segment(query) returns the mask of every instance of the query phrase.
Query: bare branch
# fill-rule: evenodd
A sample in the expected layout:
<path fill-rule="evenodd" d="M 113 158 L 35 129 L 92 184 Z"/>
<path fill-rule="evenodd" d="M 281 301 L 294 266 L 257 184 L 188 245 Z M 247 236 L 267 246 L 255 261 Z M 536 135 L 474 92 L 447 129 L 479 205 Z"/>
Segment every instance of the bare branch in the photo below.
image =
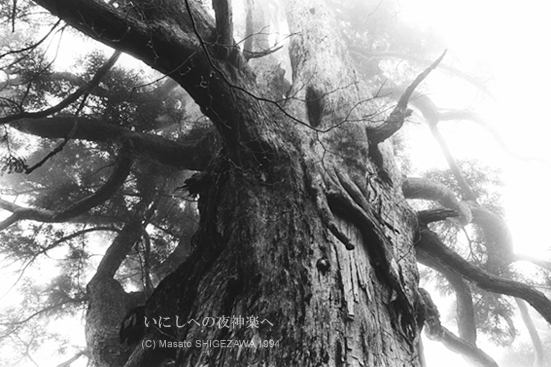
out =
<path fill-rule="evenodd" d="M 79 298 L 75 299 L 71 298 L 63 301 L 58 302 L 49 306 L 43 308 L 22 319 L 16 321 L 0 323 L 0 325 L 5 326 L 11 326 L 20 325 L 26 323 L 34 318 L 47 313 L 51 312 L 55 310 L 62 309 L 64 305 L 71 304 L 80 304 L 87 300 L 83 298 Z"/>
<path fill-rule="evenodd" d="M 537 161 L 549 163 L 540 157 L 524 155 L 518 152 L 514 152 L 505 142 L 497 130 L 481 116 L 475 112 L 463 109 L 442 110 L 437 107 L 429 96 L 416 92 L 413 95 L 409 103 L 419 110 L 430 126 L 435 125 L 443 121 L 453 121 L 460 120 L 471 121 L 477 124 L 487 130 L 493 138 L 506 153 L 520 160 L 527 161 Z M 390 95 L 394 98 L 398 99 L 398 91 L 394 88 L 385 88 L 381 90 L 381 95 Z"/>
<path fill-rule="evenodd" d="M 247 60 L 250 59 L 257 58 L 261 58 L 269 55 L 278 51 L 283 48 L 283 44 L 279 46 L 275 47 L 262 51 L 255 52 L 251 51 L 244 50 L 243 53 Z"/>
<path fill-rule="evenodd" d="M 397 52 L 384 52 L 370 53 L 366 54 L 363 50 L 357 47 L 352 47 L 353 53 L 354 55 L 358 55 L 364 58 L 372 59 L 375 58 L 396 58 L 413 61 L 417 63 L 426 65 L 431 63 L 429 61 L 416 56 L 411 53 L 406 54 Z M 486 85 L 477 78 L 458 69 L 443 63 L 440 67 L 441 69 L 449 71 L 453 74 L 467 81 L 475 86 L 481 90 L 487 95 L 491 98 L 495 100 L 495 98 L 492 93 Z"/>
<path fill-rule="evenodd" d="M 29 167 L 25 168 L 25 173 L 27 174 L 31 173 L 35 170 L 43 165 L 51 158 L 63 150 L 64 146 L 68 143 L 69 139 L 67 136 L 61 143 L 38 162 L 31 167 Z"/>
<path fill-rule="evenodd" d="M 21 53 L 32 50 L 33 49 L 37 47 L 45 41 L 54 31 L 57 27 L 62 21 L 58 20 L 50 29 L 43 38 L 42 38 L 38 41 L 28 46 L 21 49 L 13 50 L 11 50 L 2 54 L 0 54 L 0 59 L 12 54 Z"/>
<path fill-rule="evenodd" d="M 70 367 L 73 362 L 74 362 L 82 356 L 86 356 L 86 355 L 85 351 L 80 351 L 77 353 L 72 357 L 67 360 L 57 365 L 56 367 Z"/>
<path fill-rule="evenodd" d="M 412 111 L 407 108 L 410 97 L 420 83 L 429 75 L 431 71 L 435 69 L 442 60 L 446 53 L 446 50 L 438 59 L 419 75 L 416 78 L 407 88 L 399 100 L 398 103 L 382 125 L 375 127 L 367 127 L 366 130 L 370 143 L 375 144 L 381 143 L 390 137 L 402 127 L 405 119 L 411 115 Z"/>

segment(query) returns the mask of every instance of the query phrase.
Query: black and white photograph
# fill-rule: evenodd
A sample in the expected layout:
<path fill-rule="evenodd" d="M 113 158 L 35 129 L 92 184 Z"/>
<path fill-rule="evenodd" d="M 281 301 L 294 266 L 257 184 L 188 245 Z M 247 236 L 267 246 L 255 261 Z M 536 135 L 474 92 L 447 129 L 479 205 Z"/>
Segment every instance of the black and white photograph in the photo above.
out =
<path fill-rule="evenodd" d="M 551 116 L 551 3 L 547 1 L 449 0 L 0 0 L 0 367 L 551 367 Z"/>

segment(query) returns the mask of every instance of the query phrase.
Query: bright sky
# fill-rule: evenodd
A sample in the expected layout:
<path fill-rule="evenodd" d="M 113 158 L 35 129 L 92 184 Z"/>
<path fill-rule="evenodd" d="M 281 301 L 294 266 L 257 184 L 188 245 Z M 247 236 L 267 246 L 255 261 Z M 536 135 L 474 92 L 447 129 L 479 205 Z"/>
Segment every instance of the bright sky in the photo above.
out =
<path fill-rule="evenodd" d="M 535 162 L 525 163 L 505 154 L 488 139 L 489 135 L 482 129 L 470 129 L 464 134 L 465 129 L 474 126 L 468 122 L 457 126 L 451 123 L 442 124 L 443 130 L 460 139 L 449 139 L 454 151 L 461 155 L 470 155 L 484 159 L 486 155 L 497 164 L 505 167 L 507 217 L 518 239 L 523 241 L 518 251 L 532 250 L 551 245 L 550 236 L 545 225 L 549 216 L 547 212 L 542 210 L 551 204 L 546 190 L 551 178 L 551 151 L 548 136 L 551 131 L 551 118 L 547 111 L 549 104 L 547 88 L 551 85 L 551 52 L 548 46 L 551 24 L 548 20 L 551 9 L 551 3 L 542 0 L 518 2 L 514 1 L 474 1 L 411 0 L 401 2 L 405 13 L 420 24 L 431 25 L 444 39 L 451 53 L 479 62 L 491 69 L 495 78 L 489 84 L 496 97 L 496 103 L 489 102 L 484 113 L 489 123 L 497 129 L 513 151 L 547 160 L 547 165 Z M 439 91 L 452 101 L 454 90 Z M 469 107 L 452 105 L 443 107 Z"/>
<path fill-rule="evenodd" d="M 551 118 L 547 112 L 550 102 L 548 89 L 551 85 L 551 52 L 549 47 L 551 3 L 543 0 L 516 1 L 478 0 L 401 0 L 403 15 L 413 22 L 434 29 L 444 40 L 451 54 L 482 64 L 491 69 L 494 78 L 489 85 L 496 98 L 496 103 L 488 102 L 484 112 L 488 122 L 497 129 L 513 151 L 547 160 L 547 164 L 537 162 L 525 163 L 509 156 L 488 140 L 490 136 L 470 123 L 455 124 L 451 123 L 441 124 L 454 153 L 458 156 L 475 157 L 503 168 L 506 184 L 504 195 L 507 219 L 515 241 L 515 251 L 542 257 L 549 254 L 551 243 L 551 233 L 548 229 L 550 216 L 551 199 L 547 191 L 551 180 L 551 145 L 548 140 L 551 129 Z M 427 351 L 428 366 L 440 366 L 445 359 L 447 367 L 467 366 L 461 357 L 448 352 L 437 343 L 426 342 L 425 346 Z M 422 149 L 416 152 L 413 162 L 434 160 L 436 146 L 431 149 Z M 450 103 L 447 107 L 468 108 L 452 104 L 456 91 L 444 87 L 440 92 L 447 95 L 436 97 Z M 499 348 L 491 348 L 490 352 L 497 358 L 500 353 Z M 523 327 L 519 324 L 519 331 L 524 332 Z"/>

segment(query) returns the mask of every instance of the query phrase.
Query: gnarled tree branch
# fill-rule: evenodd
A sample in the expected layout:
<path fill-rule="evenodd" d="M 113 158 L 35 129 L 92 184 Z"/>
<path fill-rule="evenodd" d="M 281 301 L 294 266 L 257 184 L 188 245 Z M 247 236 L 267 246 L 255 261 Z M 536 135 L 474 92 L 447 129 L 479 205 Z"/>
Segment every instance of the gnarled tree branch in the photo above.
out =
<path fill-rule="evenodd" d="M 442 184 L 436 181 L 428 179 L 411 177 L 405 179 L 402 186 L 403 194 L 406 199 L 421 199 L 435 201 L 446 208 L 458 211 L 460 215 L 461 224 L 465 225 L 472 220 L 472 215 L 468 206 L 464 203 L 458 200 L 452 191 Z"/>
<path fill-rule="evenodd" d="M 476 344 L 476 326 L 475 315 L 471 290 L 469 286 L 465 281 L 460 274 L 450 269 L 440 262 L 429 256 L 424 251 L 417 251 L 416 253 L 418 262 L 433 269 L 445 277 L 455 291 L 457 306 L 458 329 L 460 337 L 470 343 Z"/>
<path fill-rule="evenodd" d="M 73 139 L 80 139 L 102 143 L 117 143 L 125 141 L 132 145 L 136 153 L 165 165 L 183 169 L 198 170 L 203 170 L 211 159 L 214 153 L 214 149 L 205 149 L 207 145 L 201 140 L 203 139 L 177 142 L 157 135 L 130 131 L 123 127 L 107 123 L 87 117 L 57 116 L 50 118 L 31 120 L 24 119 L 18 122 L 15 127 L 20 131 L 45 138 L 54 139 L 64 138 L 70 134 Z M 205 132 L 204 138 L 209 140 L 209 133 Z M 189 135 L 200 135 L 195 132 Z"/>
<path fill-rule="evenodd" d="M 430 97 L 419 92 L 415 92 L 410 100 L 410 104 L 419 110 L 430 126 L 434 125 L 444 121 L 456 121 L 461 120 L 474 122 L 485 129 L 505 152 L 518 159 L 525 161 L 540 161 L 546 163 L 548 162 L 540 157 L 524 155 L 519 152 L 513 151 L 507 144 L 499 133 L 489 122 L 482 118 L 478 113 L 464 109 L 459 109 L 443 110 L 436 106 Z M 389 95 L 398 100 L 399 92 L 398 88 L 382 88 L 377 94 L 384 96 Z"/>
<path fill-rule="evenodd" d="M 404 121 L 413 111 L 407 108 L 409 100 L 411 96 L 419 84 L 428 76 L 430 72 L 436 68 L 447 52 L 445 51 L 438 59 L 419 75 L 416 78 L 406 89 L 400 98 L 396 106 L 382 125 L 375 127 L 367 127 L 366 129 L 367 135 L 371 144 L 378 144 L 389 138 L 403 126 Z"/>
<path fill-rule="evenodd" d="M 385 52 L 374 52 L 366 53 L 364 50 L 357 47 L 352 47 L 353 54 L 361 56 L 362 58 L 371 59 L 378 59 L 395 58 L 412 61 L 420 64 L 429 65 L 431 61 L 418 57 L 411 53 L 391 52 L 393 51 Z M 495 99 L 495 98 L 489 88 L 480 80 L 474 76 L 466 73 L 449 65 L 443 64 L 439 67 L 443 70 L 446 70 L 459 77 L 469 82 L 489 96 L 490 98 Z"/>
<path fill-rule="evenodd" d="M 482 289 L 493 292 L 520 298 L 526 301 L 538 311 L 547 322 L 551 324 L 551 301 L 542 293 L 525 284 L 499 277 L 482 270 L 478 267 L 469 263 L 457 254 L 445 246 L 434 232 L 423 228 L 419 230 L 419 237 L 416 246 L 417 251 L 424 252 L 423 256 L 427 256 L 440 263 L 449 269 L 456 272 L 466 279 L 472 282 Z"/>
<path fill-rule="evenodd" d="M 259 95 L 255 91 L 254 80 L 246 64 L 235 64 L 236 58 L 216 58 L 216 40 L 212 38 L 216 33 L 215 23 L 209 13 L 199 2 L 166 0 L 153 3 L 144 0 L 134 1 L 138 6 L 142 1 L 147 4 L 138 8 L 140 12 L 130 14 L 97 0 L 35 0 L 35 2 L 77 29 L 99 41 L 136 57 L 160 72 L 172 78 L 184 88 L 217 127 L 223 140 L 228 140 L 227 146 L 233 149 L 230 154 L 242 154 L 243 147 L 242 142 L 253 142 L 261 140 L 268 140 L 268 129 L 273 121 L 267 119 L 259 121 L 258 116 L 262 114 L 260 105 L 254 95 Z"/>
<path fill-rule="evenodd" d="M 425 317 L 425 333 L 429 338 L 440 342 L 449 349 L 454 352 L 461 354 L 466 357 L 471 361 L 482 367 L 498 367 L 498 364 L 488 355 L 476 346 L 474 343 L 457 336 L 440 324 L 439 313 L 429 294 L 424 289 L 419 289 L 422 298 Z"/>

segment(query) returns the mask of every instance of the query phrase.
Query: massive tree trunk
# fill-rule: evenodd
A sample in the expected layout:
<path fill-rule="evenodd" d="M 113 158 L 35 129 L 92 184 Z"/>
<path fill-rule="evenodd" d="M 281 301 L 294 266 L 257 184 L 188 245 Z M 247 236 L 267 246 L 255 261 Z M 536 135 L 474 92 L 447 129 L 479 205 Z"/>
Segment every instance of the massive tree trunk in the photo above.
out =
<path fill-rule="evenodd" d="M 419 335 L 416 306 L 418 280 L 413 245 L 415 218 L 404 203 L 399 173 L 395 169 L 391 150 L 382 137 L 369 135 L 375 113 L 366 89 L 355 72 L 330 14 L 322 1 L 304 0 L 289 1 L 287 8 L 291 38 L 290 51 L 293 83 L 285 103 L 277 103 L 259 81 L 227 34 L 231 29 L 218 0 L 216 24 L 196 1 L 135 1 L 137 8 L 123 11 L 98 0 L 39 0 L 35 1 L 90 36 L 132 54 L 177 81 L 189 92 L 218 130 L 223 146 L 193 187 L 199 195 L 200 227 L 193 240 L 195 250 L 187 260 L 161 283 L 147 302 L 148 331 L 130 358 L 126 366 L 156 366 L 174 359 L 178 366 L 216 365 L 235 366 L 418 366 L 417 342 Z M 251 341 L 255 345 L 220 347 L 227 341 Z M 229 327 L 211 323 L 224 315 L 230 318 Z M 245 325 L 231 324 L 232 317 L 244 317 Z M 247 323 L 258 316 L 259 325 Z"/>

